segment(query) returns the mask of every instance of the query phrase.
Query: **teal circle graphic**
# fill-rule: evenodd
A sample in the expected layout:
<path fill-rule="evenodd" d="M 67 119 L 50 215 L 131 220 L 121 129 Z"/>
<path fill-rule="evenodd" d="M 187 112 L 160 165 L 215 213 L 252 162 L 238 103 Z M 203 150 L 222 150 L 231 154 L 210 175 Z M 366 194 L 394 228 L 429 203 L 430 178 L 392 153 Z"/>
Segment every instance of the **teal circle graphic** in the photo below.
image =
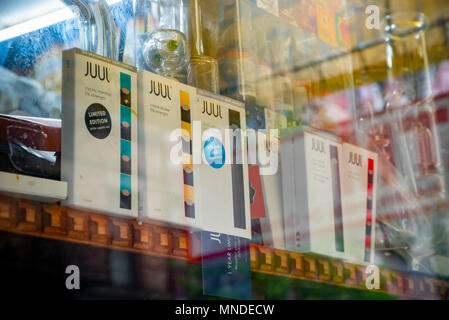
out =
<path fill-rule="evenodd" d="M 225 149 L 223 145 L 220 140 L 214 137 L 211 137 L 205 141 L 204 146 L 204 155 L 206 160 L 210 166 L 216 169 L 218 169 L 222 168 L 225 162 Z"/>

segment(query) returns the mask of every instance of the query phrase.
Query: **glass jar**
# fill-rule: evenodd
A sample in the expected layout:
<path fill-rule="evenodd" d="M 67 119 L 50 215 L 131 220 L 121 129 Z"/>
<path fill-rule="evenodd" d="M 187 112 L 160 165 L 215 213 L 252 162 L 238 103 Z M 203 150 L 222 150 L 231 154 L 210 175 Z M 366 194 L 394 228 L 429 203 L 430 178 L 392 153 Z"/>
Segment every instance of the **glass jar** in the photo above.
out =
<path fill-rule="evenodd" d="M 385 100 L 387 113 L 391 116 L 390 121 L 392 129 L 395 163 L 403 177 L 405 177 L 415 194 L 422 196 L 437 195 L 444 195 L 444 184 L 442 163 L 439 148 L 439 137 L 436 127 L 435 112 L 427 52 L 425 29 L 427 25 L 426 17 L 422 13 L 408 12 L 401 12 L 386 17 L 385 29 L 387 75 Z"/>
<path fill-rule="evenodd" d="M 161 75 L 176 79 L 182 82 L 187 82 L 186 75 L 190 55 L 189 52 L 189 46 L 186 35 L 188 22 L 187 20 L 186 7 L 183 0 L 137 0 L 135 9 L 136 29 L 136 64 L 138 68 L 148 70 Z"/>

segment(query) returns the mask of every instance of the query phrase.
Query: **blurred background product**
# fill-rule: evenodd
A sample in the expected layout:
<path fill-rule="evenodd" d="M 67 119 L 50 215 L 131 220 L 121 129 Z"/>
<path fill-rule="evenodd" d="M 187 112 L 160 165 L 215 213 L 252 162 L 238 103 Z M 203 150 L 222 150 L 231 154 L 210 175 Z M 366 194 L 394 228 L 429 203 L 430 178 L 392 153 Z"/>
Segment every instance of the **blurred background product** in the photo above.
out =
<path fill-rule="evenodd" d="M 219 75 L 218 70 L 218 62 L 214 58 L 204 55 L 202 29 L 202 23 L 201 16 L 202 12 L 200 0 L 189 0 L 190 25 L 191 53 L 188 69 L 187 81 L 189 85 L 216 93 L 218 93 L 219 88 L 218 79 Z"/>
<path fill-rule="evenodd" d="M 289 72 L 291 64 L 291 60 L 293 55 L 293 39 L 288 31 L 287 32 L 277 29 L 273 29 L 273 34 L 270 35 L 270 56 L 273 67 L 273 81 L 275 105 L 275 110 L 280 113 L 283 114 L 292 121 L 294 110 L 294 105 L 292 89 L 293 87 Z"/>
<path fill-rule="evenodd" d="M 250 4 L 246 1 L 238 0 L 226 0 L 222 1 L 218 1 L 219 27 L 217 43 L 217 50 L 220 73 L 220 93 L 246 102 L 255 103 L 256 99 L 256 46 L 254 32 L 255 27 L 252 23 L 252 12 Z"/>

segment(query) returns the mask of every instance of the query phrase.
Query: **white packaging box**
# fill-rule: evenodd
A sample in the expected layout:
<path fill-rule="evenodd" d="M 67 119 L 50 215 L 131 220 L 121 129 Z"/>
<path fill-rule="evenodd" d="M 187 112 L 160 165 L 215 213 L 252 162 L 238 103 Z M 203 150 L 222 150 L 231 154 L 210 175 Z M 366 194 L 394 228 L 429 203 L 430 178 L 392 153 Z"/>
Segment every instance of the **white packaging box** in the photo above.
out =
<path fill-rule="evenodd" d="M 246 123 L 245 110 L 243 104 L 231 99 L 211 94 L 201 90 L 198 95 L 198 103 L 195 118 L 201 121 L 202 138 L 194 136 L 194 153 L 201 149 L 202 159 L 201 163 L 196 170 L 198 174 L 196 177 L 198 182 L 195 186 L 195 192 L 199 199 L 198 203 L 201 214 L 201 227 L 207 231 L 227 234 L 250 239 L 251 235 L 249 185 L 246 140 L 243 133 L 246 129 Z M 242 134 L 233 136 L 224 130 L 231 128 L 241 128 Z"/>
<path fill-rule="evenodd" d="M 377 154 L 351 144 L 343 143 L 343 158 L 341 162 L 342 172 L 341 184 L 342 188 L 343 210 L 344 258 L 349 261 L 359 264 L 369 264 L 374 262 L 375 230 L 377 185 L 378 159 Z"/>
<path fill-rule="evenodd" d="M 140 165 L 139 169 L 140 177 L 139 218 L 144 219 L 154 219 L 162 222 L 194 227 L 199 227 L 199 214 L 197 206 L 197 196 L 193 189 L 197 186 L 195 165 L 183 164 L 184 155 L 189 160 L 189 151 L 192 134 L 192 123 L 194 112 L 194 107 L 197 101 L 195 88 L 180 83 L 143 70 L 139 75 L 139 151 Z M 179 132 L 181 128 L 187 131 L 183 133 Z"/>
<path fill-rule="evenodd" d="M 306 129 L 302 132 L 283 138 L 281 144 L 281 161 L 285 234 L 286 248 L 293 251 L 315 253 L 333 257 L 340 258 L 345 254 L 341 245 L 344 239 L 341 226 L 342 222 L 341 192 L 340 183 L 341 170 L 338 163 L 342 157 L 342 147 L 338 140 L 330 136 L 315 132 L 310 129 Z"/>
<path fill-rule="evenodd" d="M 149 72 L 145 71 L 139 73 L 139 129 L 140 191 L 139 218 L 147 219 L 242 237 L 250 238 L 249 182 L 245 151 L 243 155 L 244 164 L 235 167 L 227 162 L 230 154 L 229 149 L 225 150 L 225 163 L 221 166 L 214 163 L 210 166 L 202 149 L 206 143 L 206 133 L 203 140 L 203 132 L 207 129 L 217 129 L 214 142 L 222 144 L 226 149 L 225 129 L 230 127 L 230 121 L 237 117 L 242 129 L 246 129 L 245 111 L 239 102 L 205 92 L 197 93 L 197 89 Z M 246 143 L 242 135 L 237 151 L 246 150 L 241 147 Z M 203 113 L 204 104 L 208 110 L 214 110 L 209 114 Z M 241 181 L 237 181 L 240 174 Z"/>
<path fill-rule="evenodd" d="M 73 49 L 63 52 L 62 124 L 62 152 L 61 179 L 68 182 L 68 197 L 63 205 L 124 216 L 137 217 L 138 209 L 138 152 L 137 129 L 137 74 L 135 68 L 79 49 Z"/>
<path fill-rule="evenodd" d="M 39 201 L 47 203 L 52 203 L 66 199 L 67 195 L 67 183 L 64 181 L 60 181 L 23 175 L 7 172 L 0 172 L 0 193 L 27 199 Z"/>
<path fill-rule="evenodd" d="M 264 245 L 278 249 L 285 250 L 284 227 L 283 223 L 282 184 L 281 170 L 279 170 L 279 156 L 280 146 L 278 146 L 278 169 L 275 174 L 265 175 L 261 175 L 261 180 L 264 193 L 264 198 L 267 217 L 260 219 L 260 223 Z M 271 133 L 270 130 L 279 130 L 277 135 L 279 138 L 281 129 L 287 128 L 287 120 L 286 116 L 265 107 L 265 118 L 266 139 L 270 140 Z M 270 152 L 275 152 L 272 148 Z"/>

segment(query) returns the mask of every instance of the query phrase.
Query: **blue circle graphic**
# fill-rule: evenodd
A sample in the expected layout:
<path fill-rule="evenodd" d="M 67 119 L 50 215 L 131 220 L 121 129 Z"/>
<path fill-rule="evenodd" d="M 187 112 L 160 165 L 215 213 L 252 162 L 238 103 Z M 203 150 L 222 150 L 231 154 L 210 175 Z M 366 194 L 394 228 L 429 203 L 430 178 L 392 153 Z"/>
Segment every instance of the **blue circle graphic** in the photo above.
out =
<path fill-rule="evenodd" d="M 210 166 L 216 169 L 218 169 L 222 168 L 225 162 L 225 149 L 223 145 L 220 141 L 220 140 L 214 137 L 211 137 L 205 141 L 204 146 L 204 154 L 205 158 Z"/>

